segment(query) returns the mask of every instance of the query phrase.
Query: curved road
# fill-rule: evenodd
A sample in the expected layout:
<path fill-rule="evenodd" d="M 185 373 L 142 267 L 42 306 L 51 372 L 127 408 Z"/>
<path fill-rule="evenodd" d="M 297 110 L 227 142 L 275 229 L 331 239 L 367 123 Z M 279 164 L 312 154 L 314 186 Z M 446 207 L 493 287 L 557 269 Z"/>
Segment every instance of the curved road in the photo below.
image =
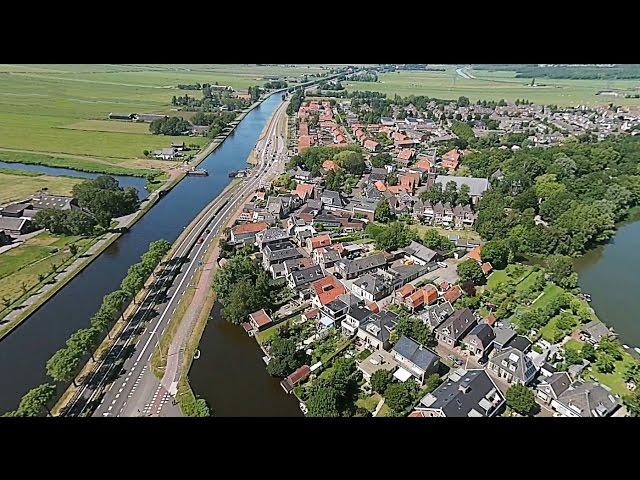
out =
<path fill-rule="evenodd" d="M 94 373 L 86 380 L 65 412 L 65 416 L 171 416 L 180 415 L 179 409 L 169 401 L 175 394 L 176 381 L 166 389 L 150 370 L 149 361 L 158 342 L 175 313 L 181 298 L 190 287 L 195 271 L 202 265 L 205 252 L 247 197 L 261 185 L 268 184 L 284 166 L 287 157 L 284 138 L 277 134 L 278 117 L 286 113 L 283 103 L 273 115 L 266 137 L 257 143 L 256 150 L 259 154 L 259 165 L 244 181 L 226 190 L 205 208 L 201 217 L 188 227 L 188 234 L 184 236 L 135 313 Z"/>

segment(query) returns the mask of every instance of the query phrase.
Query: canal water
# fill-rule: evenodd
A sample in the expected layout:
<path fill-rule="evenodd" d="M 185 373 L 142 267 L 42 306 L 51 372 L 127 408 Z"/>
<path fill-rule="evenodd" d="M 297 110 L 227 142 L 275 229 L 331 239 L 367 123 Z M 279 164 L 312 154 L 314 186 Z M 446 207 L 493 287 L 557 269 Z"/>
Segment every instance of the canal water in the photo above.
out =
<path fill-rule="evenodd" d="M 278 416 L 301 417 L 302 413 L 294 396 L 285 394 L 277 379 L 266 374 L 266 366 L 262 359 L 263 352 L 257 345 L 254 339 L 249 337 L 243 329 L 222 319 L 218 303 L 211 312 L 211 317 L 204 331 L 199 348 L 201 353 L 200 357 L 193 362 L 189 376 L 192 388 L 196 394 L 206 399 L 215 417 L 243 416 Z"/>
<path fill-rule="evenodd" d="M 579 275 L 579 284 L 583 292 L 591 295 L 592 299 L 591 305 L 601 320 L 615 330 L 621 342 L 632 347 L 640 347 L 640 220 L 632 223 L 621 224 L 612 240 L 608 243 L 590 251 L 576 260 L 574 266 Z"/>
<path fill-rule="evenodd" d="M 33 164 L 6 162 L 0 160 L 0 169 L 6 168 L 7 169 L 20 170 L 40 173 L 53 176 L 63 176 L 90 179 L 94 179 L 102 174 L 79 171 L 71 169 Z M 129 187 L 134 187 L 138 192 L 138 196 L 141 200 L 147 197 L 148 193 L 145 188 L 146 180 L 140 177 L 116 175 L 110 175 L 119 182 L 120 187 L 124 188 Z"/>
<path fill-rule="evenodd" d="M 32 388 L 50 380 L 46 375 L 45 363 L 55 351 L 64 346 L 66 340 L 75 330 L 88 326 L 90 317 L 100 305 L 104 295 L 117 289 L 129 266 L 137 261 L 153 240 L 164 239 L 173 242 L 184 228 L 229 182 L 229 172 L 245 167 L 248 156 L 269 117 L 281 102 L 281 95 L 274 94 L 249 113 L 226 141 L 199 165 L 209 171 L 208 177 L 186 177 L 160 201 L 127 232 L 12 333 L 0 342 L 0 414 L 15 408 L 23 394 Z M 260 386 L 268 376 L 263 366 L 249 362 L 242 356 L 246 354 L 243 343 L 251 339 L 230 336 L 225 341 L 237 341 L 236 347 L 229 346 L 225 359 L 209 367 L 224 372 L 239 383 L 257 386 L 252 395 L 261 399 L 265 409 L 272 408 L 280 402 L 289 404 L 292 400 L 281 391 L 261 391 Z M 226 390 L 235 386 L 227 383 L 224 389 L 214 389 L 215 399 L 205 397 L 214 405 L 233 393 Z M 228 414 L 246 415 L 242 404 L 238 402 L 236 410 Z M 211 353 L 203 347 L 200 362 L 206 362 Z"/>

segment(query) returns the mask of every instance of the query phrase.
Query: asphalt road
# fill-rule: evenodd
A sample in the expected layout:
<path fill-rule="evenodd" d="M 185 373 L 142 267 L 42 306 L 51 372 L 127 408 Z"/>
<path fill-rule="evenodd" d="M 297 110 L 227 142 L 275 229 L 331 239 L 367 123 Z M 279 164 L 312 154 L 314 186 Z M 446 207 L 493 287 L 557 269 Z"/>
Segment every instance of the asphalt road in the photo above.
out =
<path fill-rule="evenodd" d="M 283 169 L 287 159 L 284 137 L 277 135 L 278 114 L 285 114 L 281 107 L 272 118 L 265 138 L 256 145 L 260 164 L 245 180 L 224 192 L 205 208 L 201 219 L 188 228 L 189 232 L 181 242 L 133 316 L 96 370 L 83 385 L 67 410 L 66 416 L 175 416 L 180 414 L 178 407 L 173 403 L 176 385 L 172 384 L 167 392 L 150 370 L 149 361 L 161 337 L 176 311 L 182 297 L 191 285 L 195 272 L 202 264 L 205 252 L 249 194 L 253 193 L 260 185 L 268 184 Z M 197 243 L 202 237 L 203 243 Z"/>

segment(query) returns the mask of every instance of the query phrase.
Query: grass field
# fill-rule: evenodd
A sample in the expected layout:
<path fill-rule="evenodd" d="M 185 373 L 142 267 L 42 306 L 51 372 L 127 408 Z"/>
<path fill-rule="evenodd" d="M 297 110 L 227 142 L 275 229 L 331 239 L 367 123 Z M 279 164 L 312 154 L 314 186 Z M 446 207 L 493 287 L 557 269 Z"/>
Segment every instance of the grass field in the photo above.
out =
<path fill-rule="evenodd" d="M 142 169 L 142 151 L 166 147 L 178 137 L 150 136 L 147 124 L 134 124 L 107 120 L 110 112 L 177 114 L 170 105 L 172 96 L 187 94 L 197 96 L 199 92 L 178 89 L 177 84 L 217 82 L 244 91 L 248 86 L 264 84 L 263 75 L 286 75 L 301 78 L 304 74 L 326 73 L 327 69 L 310 65 L 286 66 L 228 65 L 0 65 L 0 156 L 5 160 L 17 153 L 37 154 L 43 164 L 75 168 L 80 162 L 85 170 L 113 173 L 112 168 Z M 190 137 L 187 142 L 202 145 L 208 140 L 201 137 Z M 18 150 L 22 152 L 11 152 L 6 149 Z M 50 157 L 56 158 L 55 163 L 50 161 Z"/>
<path fill-rule="evenodd" d="M 84 180 L 80 178 L 59 177 L 44 175 L 31 175 L 15 174 L 18 172 L 7 173 L 7 170 L 0 169 L 0 205 L 23 199 L 32 195 L 44 188 L 48 189 L 48 192 L 54 194 L 69 195 L 74 185 L 80 183 Z"/>
<path fill-rule="evenodd" d="M 634 363 L 635 361 L 632 356 L 621 348 L 622 356 L 621 360 L 615 362 L 615 370 L 609 374 L 600 373 L 595 366 L 589 367 L 592 369 L 585 375 L 607 386 L 615 393 L 622 396 L 631 393 L 627 388 L 624 378 L 624 373 L 628 367 Z"/>
<path fill-rule="evenodd" d="M 542 104 L 555 104 L 567 106 L 582 104 L 607 104 L 612 102 L 619 105 L 640 105 L 640 99 L 631 99 L 596 96 L 597 91 L 613 89 L 631 93 L 640 93 L 640 80 L 583 80 L 538 78 L 535 83 L 542 86 L 530 87 L 532 79 L 515 78 L 515 72 L 499 72 L 472 70 L 466 71 L 476 78 L 466 79 L 456 74 L 454 67 L 447 67 L 445 72 L 411 72 L 407 71 L 379 74 L 377 83 L 367 82 L 349 82 L 345 85 L 348 91 L 359 90 L 380 91 L 391 97 L 395 94 L 402 96 L 421 95 L 442 99 L 456 99 L 461 96 L 468 96 L 472 101 L 481 100 L 501 100 L 514 101 L 519 98 Z"/>
<path fill-rule="evenodd" d="M 27 241 L 23 244 L 10 250 L 0 254 L 0 299 L 7 298 L 15 300 L 24 294 L 23 286 L 29 289 L 40 283 L 38 275 L 50 275 L 52 265 L 60 265 L 71 258 L 71 254 L 67 248 L 70 243 L 77 243 L 80 253 L 91 243 L 93 239 L 74 236 L 62 237 L 43 232 Z M 4 305 L 0 303 L 0 310 L 4 309 Z"/>

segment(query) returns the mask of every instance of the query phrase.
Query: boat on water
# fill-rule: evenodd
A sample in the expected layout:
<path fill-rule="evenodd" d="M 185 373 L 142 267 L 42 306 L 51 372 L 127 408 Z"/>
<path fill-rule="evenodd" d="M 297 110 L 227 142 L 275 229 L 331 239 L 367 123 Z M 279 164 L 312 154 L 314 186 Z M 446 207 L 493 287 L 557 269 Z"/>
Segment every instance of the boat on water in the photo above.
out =
<path fill-rule="evenodd" d="M 188 175 L 197 176 L 208 176 L 208 171 L 205 169 L 195 169 L 187 172 Z"/>
<path fill-rule="evenodd" d="M 193 359 L 196 360 L 200 358 L 201 353 L 199 349 L 197 349 L 194 355 Z"/>

